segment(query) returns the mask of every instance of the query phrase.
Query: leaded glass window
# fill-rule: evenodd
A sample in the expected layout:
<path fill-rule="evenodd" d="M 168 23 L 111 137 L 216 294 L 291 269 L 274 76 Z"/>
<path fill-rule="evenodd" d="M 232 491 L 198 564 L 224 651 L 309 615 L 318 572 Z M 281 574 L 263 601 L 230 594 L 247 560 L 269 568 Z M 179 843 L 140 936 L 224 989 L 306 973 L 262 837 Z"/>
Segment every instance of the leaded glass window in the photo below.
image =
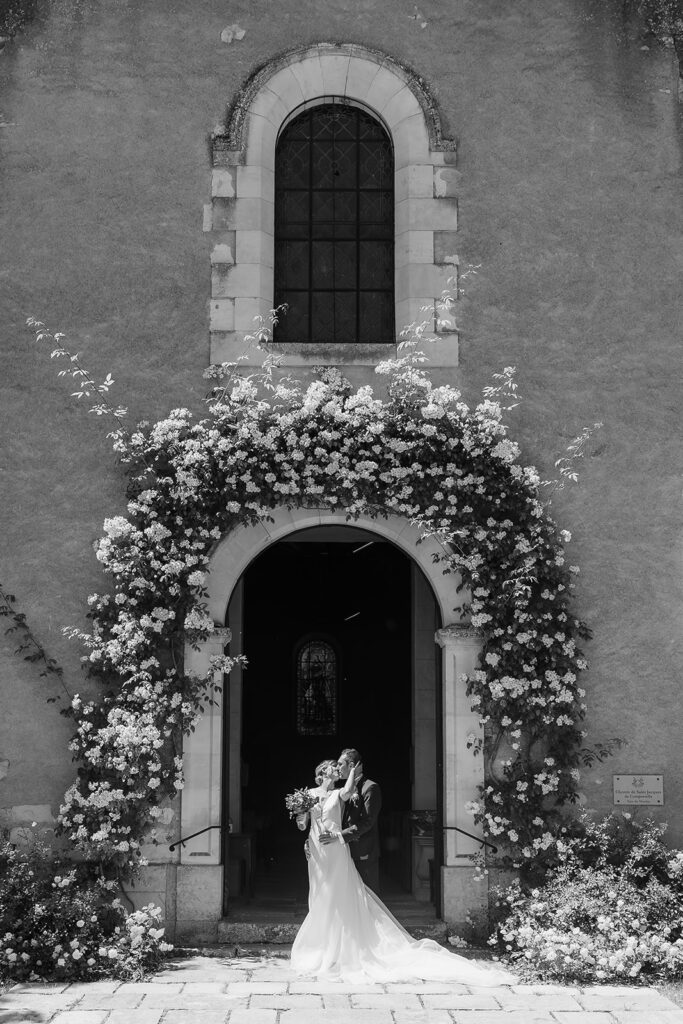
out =
<path fill-rule="evenodd" d="M 323 640 L 317 639 L 305 642 L 299 649 L 296 660 L 296 704 L 297 734 L 302 735 L 336 735 L 337 728 L 338 663 L 336 653 L 331 644 Z"/>
<path fill-rule="evenodd" d="M 333 343 L 394 343 L 394 227 L 393 154 L 390 140 L 383 126 L 365 110 L 341 103 L 314 106 L 293 119 L 281 134 L 276 150 L 275 173 L 275 304 L 288 303 L 289 309 L 275 330 L 276 342 Z"/>

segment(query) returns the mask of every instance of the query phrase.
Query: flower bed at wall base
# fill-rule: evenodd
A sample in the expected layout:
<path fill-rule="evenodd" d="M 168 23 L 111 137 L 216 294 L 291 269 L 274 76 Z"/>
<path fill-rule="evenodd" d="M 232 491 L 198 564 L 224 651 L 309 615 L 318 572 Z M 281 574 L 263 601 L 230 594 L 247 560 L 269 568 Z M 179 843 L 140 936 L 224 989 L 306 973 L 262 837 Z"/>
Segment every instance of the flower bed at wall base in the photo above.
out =
<path fill-rule="evenodd" d="M 101 700 L 74 698 L 70 710 L 76 729 L 70 748 L 81 767 L 60 811 L 60 829 L 86 857 L 131 873 L 139 863 L 144 830 L 184 785 L 179 737 L 191 729 L 210 693 L 215 672 L 229 672 L 235 661 L 225 656 L 213 660 L 211 679 L 191 679 L 182 668 L 183 641 L 199 643 L 215 630 L 205 606 L 205 577 L 214 545 L 230 530 L 268 520 L 274 508 L 306 506 L 345 510 L 351 523 L 358 516 L 400 515 L 418 525 L 424 537 L 435 536 L 444 544 L 443 572 L 459 574 L 469 595 L 461 614 L 482 632 L 484 647 L 480 665 L 467 682 L 467 692 L 480 717 L 481 733 L 469 741 L 487 757 L 487 784 L 480 800 L 469 806 L 474 818 L 516 861 L 536 862 L 551 845 L 562 805 L 576 797 L 583 702 L 577 674 L 586 666 L 576 641 L 587 632 L 569 608 L 574 566 L 566 566 L 564 544 L 570 537 L 550 519 L 536 469 L 519 464 L 519 447 L 507 435 L 499 398 L 511 384 L 511 372 L 471 410 L 452 386 L 434 386 L 410 347 L 405 355 L 376 367 L 387 379 L 387 398 L 379 399 L 367 385 L 354 390 L 336 370 L 324 370 L 305 388 L 288 379 L 276 380 L 271 368 L 249 379 L 227 365 L 209 370 L 215 382 L 207 417 L 196 421 L 186 409 L 174 409 L 162 421 L 113 432 L 113 447 L 130 474 L 128 514 L 107 519 L 96 555 L 115 585 L 112 593 L 90 595 L 91 631 L 70 631 L 86 646 L 85 662 L 103 684 Z M 502 765 L 495 758 L 502 742 L 510 753 Z"/>
<path fill-rule="evenodd" d="M 31 980 L 48 977 L 58 980 L 90 980 L 100 976 L 135 979 L 156 968 L 171 946 L 163 940 L 164 928 L 160 926 L 161 911 L 152 905 L 128 914 L 117 897 L 119 889 L 115 882 L 93 877 L 88 865 L 75 865 L 38 841 L 31 840 L 21 852 L 5 841 L 0 843 L 0 979 Z"/>
<path fill-rule="evenodd" d="M 490 942 L 513 958 L 515 970 L 530 979 L 566 982 L 617 982 L 675 978 L 683 975 L 683 852 L 670 849 L 663 843 L 664 826 L 648 821 L 637 823 L 628 815 L 612 815 L 600 823 L 585 820 L 583 833 L 556 842 L 558 864 L 550 873 L 545 886 L 525 891 L 517 884 L 497 894 L 496 914 L 501 919 Z"/>

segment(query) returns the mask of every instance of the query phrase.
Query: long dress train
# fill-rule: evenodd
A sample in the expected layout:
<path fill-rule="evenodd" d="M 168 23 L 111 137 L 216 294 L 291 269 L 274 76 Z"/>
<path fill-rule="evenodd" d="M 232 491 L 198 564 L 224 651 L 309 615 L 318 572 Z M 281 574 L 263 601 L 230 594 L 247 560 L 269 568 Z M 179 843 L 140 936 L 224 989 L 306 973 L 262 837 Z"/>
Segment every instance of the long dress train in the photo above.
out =
<path fill-rule="evenodd" d="M 374 893 L 363 884 L 347 845 L 340 842 L 321 844 L 320 831 L 341 832 L 342 808 L 339 790 L 332 790 L 311 811 L 311 826 L 309 836 L 309 911 L 295 939 L 291 954 L 291 964 L 297 972 L 346 982 L 430 980 L 455 982 L 479 986 L 513 984 L 517 979 L 506 972 L 477 964 L 446 949 L 431 939 L 416 940 L 411 937 Z"/>

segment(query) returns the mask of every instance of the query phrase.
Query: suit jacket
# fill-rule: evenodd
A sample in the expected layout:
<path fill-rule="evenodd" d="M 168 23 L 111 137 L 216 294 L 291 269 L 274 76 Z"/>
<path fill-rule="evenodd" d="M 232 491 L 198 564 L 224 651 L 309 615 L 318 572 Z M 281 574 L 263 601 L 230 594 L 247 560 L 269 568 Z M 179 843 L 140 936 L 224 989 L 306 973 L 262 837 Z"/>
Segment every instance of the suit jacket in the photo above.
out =
<path fill-rule="evenodd" d="M 380 855 L 378 820 L 382 802 L 380 786 L 370 779 L 363 777 L 356 786 L 356 791 L 345 805 L 342 823 L 342 834 L 344 841 L 350 844 L 350 850 L 354 860 L 377 860 Z"/>

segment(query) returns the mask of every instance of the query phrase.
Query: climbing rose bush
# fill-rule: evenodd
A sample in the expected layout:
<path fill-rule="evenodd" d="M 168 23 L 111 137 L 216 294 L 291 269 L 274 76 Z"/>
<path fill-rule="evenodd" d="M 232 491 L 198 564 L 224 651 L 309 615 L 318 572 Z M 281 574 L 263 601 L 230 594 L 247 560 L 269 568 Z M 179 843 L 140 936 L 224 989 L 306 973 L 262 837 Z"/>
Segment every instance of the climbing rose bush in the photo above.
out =
<path fill-rule="evenodd" d="M 127 514 L 107 518 L 96 555 L 112 582 L 113 592 L 89 596 L 92 630 L 70 632 L 86 646 L 85 662 L 104 685 L 101 700 L 74 698 L 70 711 L 77 729 L 70 747 L 82 767 L 61 808 L 60 828 L 86 856 L 128 872 L 138 866 L 146 828 L 184 785 L 178 736 L 191 730 L 205 702 L 212 699 L 213 679 L 231 670 L 233 658 L 215 658 L 208 679 L 192 679 L 183 669 L 183 642 L 198 645 L 217 628 L 207 613 L 205 582 L 213 549 L 225 534 L 268 520 L 275 508 L 311 507 L 344 510 L 349 520 L 398 514 L 417 525 L 423 537 L 435 537 L 443 544 L 442 571 L 459 575 L 466 590 L 462 613 L 482 633 L 483 651 L 479 667 L 465 684 L 482 729 L 468 743 L 487 757 L 487 788 L 470 808 L 475 820 L 519 861 L 540 859 L 553 841 L 558 808 L 576 796 L 584 692 L 577 683 L 585 663 L 577 642 L 587 632 L 570 608 L 571 581 L 578 568 L 566 564 L 564 545 L 570 538 L 550 518 L 536 469 L 520 464 L 518 445 L 508 436 L 499 397 L 512 382 L 512 370 L 471 410 L 454 387 L 433 385 L 413 342 L 402 356 L 376 367 L 387 383 L 387 398 L 378 398 L 368 384 L 355 390 L 336 370 L 324 370 L 305 388 L 288 379 L 277 380 L 271 366 L 253 377 L 240 376 L 229 364 L 209 368 L 214 384 L 207 417 L 196 421 L 187 409 L 174 409 L 161 422 L 113 432 L 113 447 L 131 475 Z"/>
<path fill-rule="evenodd" d="M 568 982 L 621 982 L 634 979 L 672 979 L 683 975 L 683 852 L 666 847 L 663 838 L 665 827 L 650 820 L 638 824 L 628 815 L 612 815 L 597 824 L 585 818 L 583 834 L 554 841 L 557 863 L 544 886 L 525 891 L 517 883 L 497 895 L 497 914 L 505 916 L 489 942 L 512 956 L 516 968 L 530 978 Z"/>
<path fill-rule="evenodd" d="M 116 895 L 119 891 L 115 882 L 93 877 L 87 865 L 73 863 L 34 839 L 23 851 L 6 842 L 0 842 L 0 980 L 36 980 L 41 977 L 62 980 L 91 980 L 100 976 L 134 979 L 156 969 L 172 946 L 163 940 L 164 928 L 160 926 L 161 910 L 151 905 L 128 914 Z"/>

